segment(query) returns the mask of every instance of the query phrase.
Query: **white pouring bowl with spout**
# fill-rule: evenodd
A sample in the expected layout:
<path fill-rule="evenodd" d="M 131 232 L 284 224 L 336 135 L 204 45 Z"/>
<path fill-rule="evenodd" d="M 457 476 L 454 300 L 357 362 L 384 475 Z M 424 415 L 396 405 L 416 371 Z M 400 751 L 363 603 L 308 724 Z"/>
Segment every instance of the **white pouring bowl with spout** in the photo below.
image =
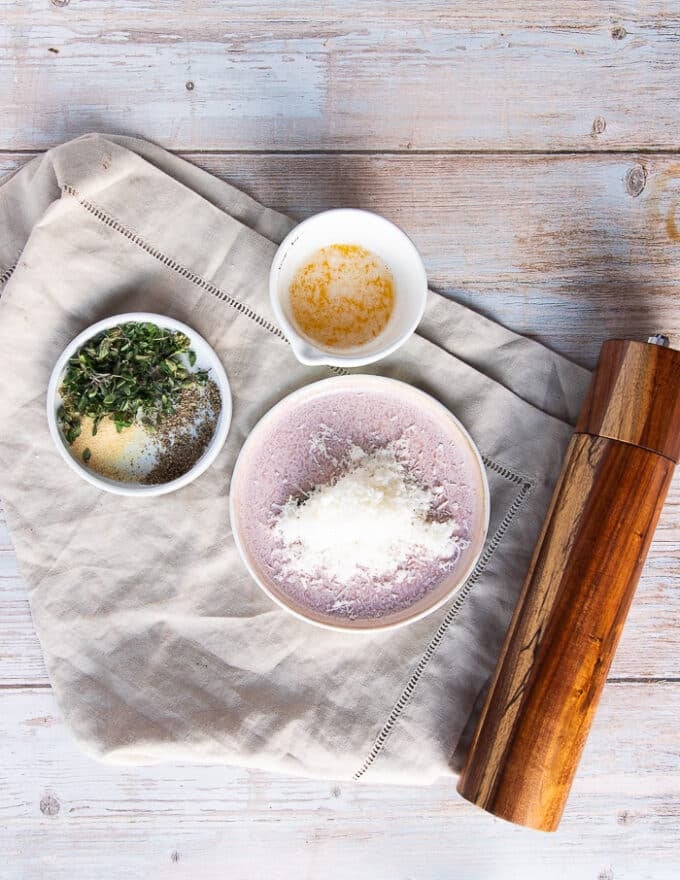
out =
<path fill-rule="evenodd" d="M 427 279 L 423 262 L 415 245 L 399 227 L 380 215 L 360 209 L 334 209 L 313 216 L 296 226 L 285 238 L 275 254 L 270 271 L 269 286 L 272 309 L 298 360 L 305 365 L 329 365 L 339 367 L 359 367 L 375 362 L 397 350 L 414 332 L 423 315 L 427 296 Z M 362 345 L 344 349 L 324 348 L 302 333 L 294 321 L 289 294 L 291 284 L 297 272 L 321 248 L 336 244 L 350 244 L 362 247 L 380 257 L 392 272 L 395 294 L 393 311 L 386 325 L 377 337 Z"/>

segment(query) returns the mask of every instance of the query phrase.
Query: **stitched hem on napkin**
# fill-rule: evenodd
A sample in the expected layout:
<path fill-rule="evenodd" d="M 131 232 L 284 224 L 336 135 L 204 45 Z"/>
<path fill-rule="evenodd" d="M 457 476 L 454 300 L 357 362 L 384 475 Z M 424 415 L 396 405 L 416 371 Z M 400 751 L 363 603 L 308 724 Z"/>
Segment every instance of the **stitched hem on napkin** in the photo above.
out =
<path fill-rule="evenodd" d="M 16 268 L 16 264 L 15 264 L 4 271 L 0 274 L 0 287 L 4 286 L 10 278 Z"/>
<path fill-rule="evenodd" d="M 501 542 L 508 528 L 531 494 L 534 488 L 534 482 L 516 473 L 483 455 L 484 466 L 493 470 L 506 479 L 519 485 L 519 492 L 508 509 L 496 532 L 486 546 L 476 566 L 456 597 L 451 607 L 427 647 L 390 714 L 375 740 L 365 760 L 354 774 L 353 779 L 358 780 L 365 774 L 383 749 L 391 733 L 411 698 L 427 666 L 463 607 L 467 599 Z"/>
<path fill-rule="evenodd" d="M 495 534 L 488 543 L 472 573 L 457 595 L 445 617 L 429 643 L 360 767 L 352 776 L 357 781 L 365 774 L 381 752 L 409 702 L 430 662 L 501 542 L 506 531 L 530 495 L 534 487 L 532 480 L 483 455 L 484 465 L 520 487 L 519 492 L 508 509 Z M 244 315 L 272 334 L 287 341 L 285 335 L 279 328 L 242 302 L 149 243 L 110 214 L 80 194 L 77 189 L 69 184 L 63 184 L 61 189 L 64 194 L 75 199 L 79 205 L 108 227 L 119 233 L 167 267 Z M 328 367 L 329 371 L 339 375 L 349 375 L 348 371 L 338 367 Z M 9 279 L 14 267 L 6 273 Z"/>

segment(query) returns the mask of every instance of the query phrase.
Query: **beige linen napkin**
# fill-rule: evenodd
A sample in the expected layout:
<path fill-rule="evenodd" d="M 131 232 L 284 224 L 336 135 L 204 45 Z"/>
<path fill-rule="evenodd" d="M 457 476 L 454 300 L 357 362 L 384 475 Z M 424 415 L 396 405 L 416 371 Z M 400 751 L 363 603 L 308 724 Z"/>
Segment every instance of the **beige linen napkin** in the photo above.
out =
<path fill-rule="evenodd" d="M 338 779 L 358 777 L 419 784 L 454 771 L 451 758 L 476 698 L 492 670 L 589 376 L 587 371 L 433 292 L 417 336 L 372 371 L 410 381 L 443 401 L 467 426 L 484 456 L 490 482 L 492 514 L 487 546 L 467 585 L 449 605 L 411 626 L 392 632 L 360 636 L 322 631 L 286 615 L 257 588 L 240 562 L 230 532 L 228 498 L 231 469 L 243 441 L 258 419 L 285 394 L 330 372 L 299 365 L 274 323 L 267 297 L 268 268 L 277 244 L 292 223 L 231 187 L 146 142 L 92 134 L 59 147 L 23 167 L 0 187 L 0 348 L 4 357 L 0 396 L 0 489 L 52 684 L 63 716 L 79 744 L 88 752 L 121 763 L 185 760 L 229 763 Z M 81 329 L 107 315 L 133 310 L 158 311 L 187 322 L 208 339 L 222 359 L 232 386 L 235 413 L 227 444 L 214 465 L 192 485 L 172 495 L 143 500 L 102 493 L 74 476 L 54 450 L 45 419 L 45 392 L 50 371 L 61 350 Z"/>

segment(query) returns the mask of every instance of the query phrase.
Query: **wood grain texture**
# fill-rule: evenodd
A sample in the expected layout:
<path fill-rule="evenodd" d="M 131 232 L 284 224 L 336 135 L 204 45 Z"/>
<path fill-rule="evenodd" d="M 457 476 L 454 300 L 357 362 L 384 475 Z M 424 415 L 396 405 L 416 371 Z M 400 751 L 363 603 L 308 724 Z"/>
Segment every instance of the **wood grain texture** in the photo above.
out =
<path fill-rule="evenodd" d="M 568 447 L 564 464 L 504 645 L 457 789 L 466 798 L 502 818 L 545 831 L 556 831 L 642 569 L 675 464 L 665 457 L 634 445 L 586 434 L 575 434 Z M 604 354 L 614 357 L 619 347 L 610 347 Z"/>
<path fill-rule="evenodd" d="M 599 363 L 576 425 L 576 431 L 614 439 L 640 446 L 664 456 L 676 463 L 680 460 L 680 352 L 660 345 L 649 345 L 643 342 L 610 340 L 602 348 Z"/>
<path fill-rule="evenodd" d="M 286 4 L 275 2 L 216 3 L 211 0 L 168 0 L 161 11 L 148 0 L 112 4 L 103 0 L 27 0 L 4 4 L 0 26 L 0 93 L 4 97 L 0 147 L 7 149 L 46 147 L 89 129 L 134 132 L 170 148 L 233 149 L 528 150 L 642 148 L 677 148 L 680 19 L 662 0 L 596 3 L 501 0 L 491 5 L 416 0 L 400 3 L 341 0 L 320 4 L 311 0 Z"/>
<path fill-rule="evenodd" d="M 680 233 L 668 234 L 680 221 L 680 161 L 672 157 L 607 155 L 573 156 L 486 156 L 228 155 L 186 154 L 192 162 L 248 191 L 262 202 L 300 219 L 320 210 L 344 205 L 378 210 L 401 225 L 412 236 L 423 255 L 431 285 L 521 333 L 532 336 L 579 362 L 593 368 L 603 340 L 613 337 L 645 339 L 654 332 L 665 331 L 674 347 L 680 348 Z M 0 174 L 12 172 L 29 157 L 0 154 Z"/>
<path fill-rule="evenodd" d="M 244 880 L 262 876 L 277 880 L 413 878 L 420 880 L 550 878 L 557 880 L 657 880 L 678 875 L 677 827 L 680 822 L 680 765 L 676 719 L 680 683 L 647 685 L 623 684 L 607 687 L 560 832 L 553 836 L 540 835 L 486 816 L 456 796 L 453 783 L 407 788 L 310 781 L 230 768 L 178 765 L 144 768 L 124 768 L 96 763 L 79 753 L 63 728 L 51 693 L 26 689 L 0 692 L 0 741 L 12 767 L 11 774 L 0 774 L 0 853 L 8 880 L 67 880 L 106 877 L 110 880 L 184 878 L 191 880 Z"/>

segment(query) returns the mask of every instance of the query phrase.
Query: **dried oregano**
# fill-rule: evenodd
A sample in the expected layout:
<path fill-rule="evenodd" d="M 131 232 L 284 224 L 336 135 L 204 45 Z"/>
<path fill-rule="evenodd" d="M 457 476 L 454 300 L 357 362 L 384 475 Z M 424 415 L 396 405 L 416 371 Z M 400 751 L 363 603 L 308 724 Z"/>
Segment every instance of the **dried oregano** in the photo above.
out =
<path fill-rule="evenodd" d="M 109 416 L 115 422 L 118 432 L 138 419 L 149 428 L 155 428 L 164 417 L 175 412 L 182 389 L 207 382 L 208 371 L 190 371 L 197 358 L 185 333 L 162 328 L 150 322 L 128 322 L 102 332 L 91 339 L 70 359 L 60 389 L 62 404 L 58 413 L 59 422 L 67 442 L 72 443 L 81 433 L 81 417 L 87 416 L 93 419 L 93 436 L 102 418 Z"/>

